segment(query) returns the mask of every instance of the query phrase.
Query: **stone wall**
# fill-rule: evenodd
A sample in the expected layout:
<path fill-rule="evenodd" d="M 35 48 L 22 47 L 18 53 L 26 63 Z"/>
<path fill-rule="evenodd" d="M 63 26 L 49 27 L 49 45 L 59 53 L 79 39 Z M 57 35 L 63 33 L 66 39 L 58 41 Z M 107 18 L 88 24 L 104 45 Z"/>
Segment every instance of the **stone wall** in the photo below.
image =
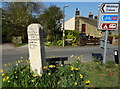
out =
<path fill-rule="evenodd" d="M 81 20 L 79 20 L 80 22 L 80 26 L 79 24 L 80 28 L 80 32 L 81 30 L 81 28 L 82 24 L 86 24 L 86 34 L 94 37 L 101 37 L 101 31 L 99 31 L 98 32 L 97 27 L 91 25 Z"/>

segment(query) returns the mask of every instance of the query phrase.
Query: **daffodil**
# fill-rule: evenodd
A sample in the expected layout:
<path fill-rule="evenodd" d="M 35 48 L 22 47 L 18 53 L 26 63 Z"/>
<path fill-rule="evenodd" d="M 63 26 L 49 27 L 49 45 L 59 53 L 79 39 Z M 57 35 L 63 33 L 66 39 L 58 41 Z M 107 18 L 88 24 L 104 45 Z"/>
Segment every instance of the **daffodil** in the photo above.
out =
<path fill-rule="evenodd" d="M 8 84 L 10 81 L 11 80 L 8 80 Z"/>
<path fill-rule="evenodd" d="M 18 60 L 21 62 L 23 62 L 23 60 Z"/>
<path fill-rule="evenodd" d="M 20 58 L 23 59 L 23 57 Z"/>
<path fill-rule="evenodd" d="M 79 68 L 71 67 L 71 70 L 79 70 Z"/>
<path fill-rule="evenodd" d="M 34 77 L 38 76 L 34 74 L 33 77 Z"/>
<path fill-rule="evenodd" d="M 31 82 L 35 82 L 35 80 L 31 80 Z"/>
<path fill-rule="evenodd" d="M 48 69 L 48 66 L 44 66 L 43 69 Z"/>
<path fill-rule="evenodd" d="M 87 79 L 86 83 L 90 83 L 89 79 L 88 81 Z"/>
<path fill-rule="evenodd" d="M 7 76 L 6 79 L 7 80 L 11 77 Z"/>
<path fill-rule="evenodd" d="M 6 73 L 2 73 L 2 76 L 6 75 L 4 74 Z"/>
<path fill-rule="evenodd" d="M 48 73 L 48 75 L 51 75 L 51 73 Z"/>
<path fill-rule="evenodd" d="M 72 67 L 71 66 L 71 70 L 74 70 L 76 68 Z"/>
<path fill-rule="evenodd" d="M 49 65 L 49 68 L 54 68 L 56 66 L 54 65 Z"/>
<path fill-rule="evenodd" d="M 76 63 L 78 63 L 77 61 Z"/>
<path fill-rule="evenodd" d="M 26 60 L 26 63 L 30 64 L 30 61 L 28 60 Z"/>
<path fill-rule="evenodd" d="M 42 77 L 42 74 L 38 75 L 41 77 Z"/>
<path fill-rule="evenodd" d="M 7 64 L 4 64 L 4 66 L 7 66 Z"/>
<path fill-rule="evenodd" d="M 75 70 L 79 70 L 79 68 L 75 68 Z"/>
<path fill-rule="evenodd" d="M 83 75 L 82 74 L 78 75 L 81 77 L 79 78 L 83 78 Z"/>
<path fill-rule="evenodd" d="M 3 80 L 2 78 L 3 82 L 7 79 L 3 78 Z"/>
<path fill-rule="evenodd" d="M 74 85 L 77 85 L 77 82 L 75 82 Z"/>
<path fill-rule="evenodd" d="M 60 84 L 60 82 L 56 83 L 59 84 Z"/>
<path fill-rule="evenodd" d="M 69 75 L 72 76 L 73 76 L 73 74 Z"/>
<path fill-rule="evenodd" d="M 0 71 L 1 72 L 3 73 L 4 71 L 2 68 Z"/>
<path fill-rule="evenodd" d="M 22 61 L 18 60 L 18 64 L 19 63 Z"/>

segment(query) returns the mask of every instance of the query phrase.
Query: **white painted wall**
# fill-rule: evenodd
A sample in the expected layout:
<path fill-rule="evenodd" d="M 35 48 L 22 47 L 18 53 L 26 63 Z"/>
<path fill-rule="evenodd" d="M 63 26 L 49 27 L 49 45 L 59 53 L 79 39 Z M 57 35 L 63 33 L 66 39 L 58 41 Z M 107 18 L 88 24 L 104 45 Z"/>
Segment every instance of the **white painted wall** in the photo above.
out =
<path fill-rule="evenodd" d="M 64 29 L 67 30 L 75 30 L 75 17 L 72 17 L 72 18 L 66 21 L 65 24 Z M 63 28 L 63 23 L 62 26 L 61 28 Z"/>

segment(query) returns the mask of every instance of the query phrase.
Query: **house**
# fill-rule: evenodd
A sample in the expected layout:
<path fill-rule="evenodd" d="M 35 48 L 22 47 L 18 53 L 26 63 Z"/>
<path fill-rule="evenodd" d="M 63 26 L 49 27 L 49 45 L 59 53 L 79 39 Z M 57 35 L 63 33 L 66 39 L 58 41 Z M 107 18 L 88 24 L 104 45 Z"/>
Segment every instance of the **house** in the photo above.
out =
<path fill-rule="evenodd" d="M 68 20 L 64 23 L 64 29 L 67 30 L 76 30 L 80 32 L 80 33 L 84 33 L 89 36 L 96 37 L 101 37 L 101 31 L 98 31 L 97 28 L 97 17 L 95 16 L 94 20 L 93 17 L 92 13 L 89 13 L 89 18 L 85 17 L 79 15 L 79 13 L 78 9 L 76 9 L 76 13 L 75 16 Z"/>

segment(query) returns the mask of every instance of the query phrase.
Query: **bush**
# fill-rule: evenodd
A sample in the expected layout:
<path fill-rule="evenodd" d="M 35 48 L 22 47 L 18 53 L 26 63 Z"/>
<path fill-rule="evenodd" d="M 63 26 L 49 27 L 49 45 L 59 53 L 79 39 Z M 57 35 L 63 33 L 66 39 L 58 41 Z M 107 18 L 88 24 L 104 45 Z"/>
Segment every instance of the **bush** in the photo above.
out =
<path fill-rule="evenodd" d="M 24 62 L 27 62 L 28 64 L 22 63 L 22 64 L 20 63 L 24 61 L 22 60 L 18 60 L 14 66 L 10 69 L 8 73 L 4 73 L 2 70 L 3 74 L 2 72 L 2 84 L 3 82 L 2 86 L 5 87 L 48 87 L 52 88 L 65 87 L 84 87 L 84 86 L 89 84 L 90 82 L 90 81 L 85 79 L 86 77 L 86 76 L 85 72 L 81 70 L 82 65 L 81 62 L 77 61 L 76 63 L 68 64 L 70 65 L 66 65 L 62 66 L 64 65 L 59 66 L 55 65 L 48 65 L 44 67 L 44 70 L 46 70 L 44 73 L 38 76 L 34 75 L 34 73 L 29 69 L 31 69 L 29 65 L 29 62 L 28 60 Z"/>
<path fill-rule="evenodd" d="M 54 44 L 54 42 L 47 41 L 49 42 L 44 42 L 46 46 L 53 46 Z"/>
<path fill-rule="evenodd" d="M 72 41 L 68 41 L 67 40 L 66 45 L 70 45 L 75 46 L 77 45 L 76 41 L 77 43 L 77 38 L 79 37 L 79 33 L 76 31 L 66 31 L 66 38 L 64 39 L 72 39 Z"/>
<path fill-rule="evenodd" d="M 62 40 L 58 40 L 57 43 L 58 46 L 62 46 L 63 42 Z"/>

